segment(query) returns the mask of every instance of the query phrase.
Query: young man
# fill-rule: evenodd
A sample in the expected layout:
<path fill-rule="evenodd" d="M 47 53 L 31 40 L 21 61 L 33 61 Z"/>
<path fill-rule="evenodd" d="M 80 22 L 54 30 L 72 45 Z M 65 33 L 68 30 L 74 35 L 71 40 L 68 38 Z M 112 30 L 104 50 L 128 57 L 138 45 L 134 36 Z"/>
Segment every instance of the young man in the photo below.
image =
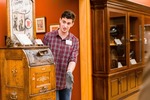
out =
<path fill-rule="evenodd" d="M 77 58 L 79 50 L 79 42 L 77 38 L 69 31 L 70 29 L 74 24 L 75 18 L 75 14 L 71 11 L 67 10 L 63 12 L 60 19 L 59 20 L 60 26 L 59 24 L 59 29 L 55 31 L 49 32 L 45 34 L 43 41 L 44 44 L 49 46 L 52 51 L 53 55 L 54 55 L 54 59 L 56 66 L 56 100 L 71 100 L 71 94 L 72 90 L 73 78 L 72 72 L 74 71 L 77 61 Z"/>

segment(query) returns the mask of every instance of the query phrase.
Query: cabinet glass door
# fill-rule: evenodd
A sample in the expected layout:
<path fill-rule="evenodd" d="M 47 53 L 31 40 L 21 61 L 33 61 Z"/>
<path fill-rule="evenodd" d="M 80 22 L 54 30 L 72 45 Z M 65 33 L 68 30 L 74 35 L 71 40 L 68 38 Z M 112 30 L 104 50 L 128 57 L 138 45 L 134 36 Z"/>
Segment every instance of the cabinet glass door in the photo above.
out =
<path fill-rule="evenodd" d="M 129 42 L 130 46 L 129 53 L 129 65 L 132 66 L 130 65 L 135 65 L 141 62 L 142 62 L 142 31 L 141 29 L 143 28 L 139 28 L 142 26 L 142 17 L 139 15 L 133 14 L 129 14 Z"/>
<path fill-rule="evenodd" d="M 150 17 L 145 17 L 144 20 L 144 56 L 145 60 L 144 58 L 145 62 L 148 58 L 148 52 L 150 52 L 148 49 L 149 49 L 150 43 Z"/>
<path fill-rule="evenodd" d="M 126 66 L 126 15 L 127 14 L 116 11 L 111 11 L 109 12 L 110 20 L 110 27 L 109 25 L 110 29 L 109 33 L 110 39 L 110 65 L 111 69 L 121 68 Z"/>

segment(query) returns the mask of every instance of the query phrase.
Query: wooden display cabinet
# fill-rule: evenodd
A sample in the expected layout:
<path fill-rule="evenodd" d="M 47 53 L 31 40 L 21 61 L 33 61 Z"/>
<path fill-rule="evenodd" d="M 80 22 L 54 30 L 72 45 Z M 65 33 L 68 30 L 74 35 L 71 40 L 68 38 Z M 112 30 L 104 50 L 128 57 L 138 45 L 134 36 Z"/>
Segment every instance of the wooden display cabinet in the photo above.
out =
<path fill-rule="evenodd" d="M 127 73 L 121 73 L 123 74 L 118 75 L 120 76 L 116 75 L 110 77 L 110 82 L 109 80 L 110 83 L 109 88 L 110 86 L 109 91 L 109 95 L 110 93 L 109 98 L 113 98 L 117 100 L 118 96 L 119 96 L 127 92 L 128 90 L 128 80 Z"/>
<path fill-rule="evenodd" d="M 145 44 L 144 45 L 144 39 L 148 40 L 145 34 L 149 32 L 148 24 L 147 21 L 150 15 L 150 8 L 142 5 L 138 4 L 125 0 L 91 0 L 92 30 L 92 40 L 93 68 L 93 100 L 116 100 L 124 98 L 134 92 L 138 91 L 140 86 L 142 82 L 142 75 L 143 69 L 145 65 L 145 59 L 147 50 Z M 145 43 L 148 43 L 147 40 Z"/>

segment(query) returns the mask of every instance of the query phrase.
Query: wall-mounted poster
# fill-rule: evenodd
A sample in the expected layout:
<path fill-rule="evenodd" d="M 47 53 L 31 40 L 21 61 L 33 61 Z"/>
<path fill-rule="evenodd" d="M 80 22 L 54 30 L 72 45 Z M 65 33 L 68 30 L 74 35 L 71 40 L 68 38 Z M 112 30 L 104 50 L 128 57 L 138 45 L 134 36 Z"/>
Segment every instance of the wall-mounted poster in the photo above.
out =
<path fill-rule="evenodd" d="M 13 16 L 13 24 L 12 22 L 13 27 L 12 25 L 13 31 L 15 33 L 24 33 L 25 27 L 24 21 L 25 17 L 24 19 L 24 14 L 14 13 Z"/>
<path fill-rule="evenodd" d="M 42 18 L 36 18 L 36 33 L 42 33 L 46 32 L 45 21 L 45 17 L 40 17 Z"/>
<path fill-rule="evenodd" d="M 34 7 L 33 1 L 35 0 L 7 0 L 7 11 L 8 19 L 7 17 L 8 21 L 8 32 L 7 36 L 10 37 L 13 42 L 16 42 L 17 40 L 15 33 L 16 34 L 26 34 L 29 38 L 29 39 L 33 40 L 34 37 L 33 37 L 35 33 L 34 32 L 33 22 L 34 16 L 34 9 L 33 5 Z"/>
<path fill-rule="evenodd" d="M 59 28 L 59 24 L 54 24 L 50 25 L 50 32 L 58 29 Z"/>

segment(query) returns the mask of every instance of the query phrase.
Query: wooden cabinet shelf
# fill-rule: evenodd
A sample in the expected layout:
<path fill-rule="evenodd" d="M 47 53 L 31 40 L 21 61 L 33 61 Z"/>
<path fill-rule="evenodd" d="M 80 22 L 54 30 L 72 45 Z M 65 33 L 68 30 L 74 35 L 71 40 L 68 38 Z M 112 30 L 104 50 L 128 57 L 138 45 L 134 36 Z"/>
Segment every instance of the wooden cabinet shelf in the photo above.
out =
<path fill-rule="evenodd" d="M 114 43 L 110 43 L 110 46 L 116 46 L 116 44 Z"/>
<path fill-rule="evenodd" d="M 138 41 L 138 39 L 130 39 L 130 42 Z"/>
<path fill-rule="evenodd" d="M 130 1 L 124 0 L 91 0 L 92 30 L 92 41 L 93 45 L 92 49 L 93 69 L 93 100 L 116 100 L 120 99 L 125 96 L 129 95 L 129 94 L 138 90 L 142 80 L 143 65 L 144 65 L 147 57 L 146 56 L 147 50 L 148 48 L 146 47 L 149 42 L 150 44 L 150 38 L 146 37 L 150 32 L 150 26 L 149 28 L 150 20 L 150 8 L 139 4 L 134 3 Z"/>

